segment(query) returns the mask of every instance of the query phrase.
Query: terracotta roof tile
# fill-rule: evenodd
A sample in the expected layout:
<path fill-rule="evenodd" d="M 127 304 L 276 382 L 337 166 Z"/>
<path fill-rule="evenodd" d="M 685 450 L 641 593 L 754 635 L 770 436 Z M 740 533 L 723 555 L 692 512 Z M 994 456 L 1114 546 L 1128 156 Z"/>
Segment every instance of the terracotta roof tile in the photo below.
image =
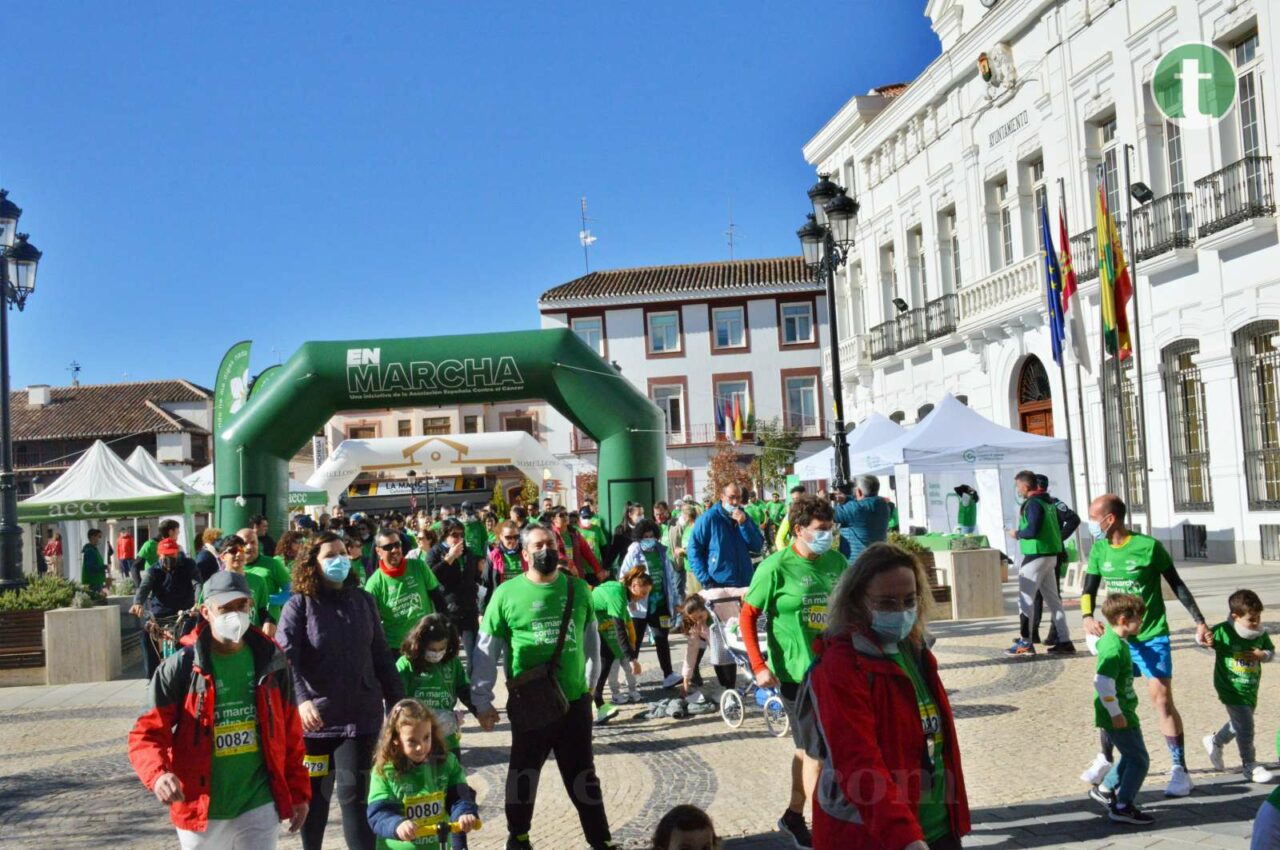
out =
<path fill-rule="evenodd" d="M 543 293 L 540 300 L 546 302 L 607 297 L 613 298 L 643 295 L 713 290 L 733 290 L 759 286 L 800 285 L 821 288 L 800 256 L 776 258 L 741 260 L 596 271 L 555 287 Z"/>
<path fill-rule="evenodd" d="M 204 429 L 163 409 L 160 403 L 210 400 L 213 392 L 183 380 L 160 381 L 62 387 L 51 388 L 51 403 L 41 406 L 30 406 L 26 389 L 10 392 L 13 437 L 14 441 L 29 440 L 103 437 L 140 433 L 171 433 L 183 431 L 206 433 Z"/>

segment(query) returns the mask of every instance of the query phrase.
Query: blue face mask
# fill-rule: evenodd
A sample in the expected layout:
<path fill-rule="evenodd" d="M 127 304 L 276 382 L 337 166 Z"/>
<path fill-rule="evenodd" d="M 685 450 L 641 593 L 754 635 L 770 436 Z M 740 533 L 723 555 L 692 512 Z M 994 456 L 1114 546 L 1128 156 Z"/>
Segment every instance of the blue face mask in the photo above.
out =
<path fill-rule="evenodd" d="M 917 620 L 917 609 L 913 607 L 904 611 L 890 612 L 872 611 L 872 627 L 876 634 L 885 641 L 897 643 L 905 639 L 911 632 Z"/>
<path fill-rule="evenodd" d="M 814 555 L 820 556 L 831 550 L 834 535 L 831 530 L 823 530 L 814 532 L 811 540 L 807 538 L 802 538 L 807 547 Z"/>
<path fill-rule="evenodd" d="M 656 546 L 657 540 L 653 538 L 645 538 L 640 541 L 641 548 L 646 551 L 652 551 Z"/>
<path fill-rule="evenodd" d="M 351 562 L 349 556 L 343 555 L 321 560 L 321 567 L 326 578 L 330 581 L 339 583 L 345 580 L 349 574 L 351 569 Z"/>
<path fill-rule="evenodd" d="M 1101 523 L 1093 520 L 1088 520 L 1087 523 L 1088 529 L 1092 537 L 1096 541 L 1101 541 L 1105 539 L 1105 533 L 1101 527 Z"/>

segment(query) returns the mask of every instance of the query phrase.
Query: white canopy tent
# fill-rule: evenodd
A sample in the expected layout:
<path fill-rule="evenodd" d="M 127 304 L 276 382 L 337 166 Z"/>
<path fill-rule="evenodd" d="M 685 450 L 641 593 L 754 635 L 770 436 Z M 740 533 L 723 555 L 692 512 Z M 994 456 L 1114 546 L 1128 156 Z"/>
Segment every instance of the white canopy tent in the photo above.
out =
<path fill-rule="evenodd" d="M 327 494 L 323 488 L 313 487 L 290 478 L 288 485 L 288 507 L 326 507 L 329 503 Z M 193 488 L 197 492 L 211 497 L 214 492 L 214 468 L 211 464 L 183 478 L 183 485 Z"/>
<path fill-rule="evenodd" d="M 549 451 L 530 435 L 521 431 L 504 432 L 345 440 L 307 481 L 308 486 L 325 488 L 331 504 L 337 504 L 338 498 L 361 472 L 390 472 L 425 471 L 433 475 L 456 474 L 465 469 L 499 466 L 514 466 L 534 481 L 542 482 L 548 470 L 551 477 L 561 482 L 566 496 L 575 482 L 569 466 Z"/>
<path fill-rule="evenodd" d="M 877 412 L 873 412 L 853 431 L 849 441 L 849 449 L 851 458 L 857 454 L 864 453 L 904 435 L 908 432 L 898 424 Z M 835 446 L 830 446 L 794 463 L 795 474 L 801 479 L 808 481 L 831 478 L 835 467 Z M 856 466 L 851 469 L 851 474 L 859 471 Z"/>

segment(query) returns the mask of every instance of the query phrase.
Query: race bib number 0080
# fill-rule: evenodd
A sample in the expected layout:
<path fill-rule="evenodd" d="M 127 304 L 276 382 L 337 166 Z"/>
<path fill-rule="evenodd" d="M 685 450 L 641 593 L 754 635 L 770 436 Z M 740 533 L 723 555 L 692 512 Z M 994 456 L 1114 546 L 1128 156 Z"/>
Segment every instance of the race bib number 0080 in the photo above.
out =
<path fill-rule="evenodd" d="M 405 815 L 406 819 L 413 821 L 417 829 L 418 837 L 435 836 L 435 826 L 444 820 L 445 814 L 445 795 L 443 791 L 406 796 L 405 801 Z"/>
<path fill-rule="evenodd" d="M 216 758 L 256 752 L 258 749 L 256 723 L 251 721 L 219 725 L 215 727 L 214 748 Z"/>

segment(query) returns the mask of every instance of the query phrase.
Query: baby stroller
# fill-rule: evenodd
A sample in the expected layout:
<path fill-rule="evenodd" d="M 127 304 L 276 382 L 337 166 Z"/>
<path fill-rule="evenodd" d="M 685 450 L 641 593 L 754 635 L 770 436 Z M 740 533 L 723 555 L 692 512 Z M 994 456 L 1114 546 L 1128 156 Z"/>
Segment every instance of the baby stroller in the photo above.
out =
<path fill-rule="evenodd" d="M 744 722 L 747 703 L 753 702 L 762 709 L 768 730 L 775 737 L 785 736 L 789 731 L 789 719 L 778 691 L 771 688 L 760 688 L 755 682 L 745 644 L 739 631 L 739 617 L 742 601 L 742 596 L 724 596 L 705 600 L 710 614 L 711 651 L 713 663 L 727 663 L 730 658 L 740 674 L 745 673 L 747 683 L 742 686 L 742 676 L 738 675 L 735 686 L 722 692 L 719 705 L 721 717 L 730 728 L 738 729 Z M 758 621 L 758 638 L 762 654 L 767 658 L 765 622 L 763 615 Z"/>

